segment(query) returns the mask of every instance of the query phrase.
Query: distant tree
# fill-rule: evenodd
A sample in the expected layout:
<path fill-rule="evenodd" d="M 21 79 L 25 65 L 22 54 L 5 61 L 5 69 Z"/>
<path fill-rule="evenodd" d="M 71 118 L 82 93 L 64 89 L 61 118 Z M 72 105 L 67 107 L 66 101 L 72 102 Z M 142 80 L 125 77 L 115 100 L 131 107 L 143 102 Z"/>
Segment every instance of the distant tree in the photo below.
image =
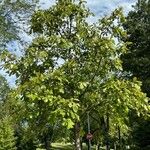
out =
<path fill-rule="evenodd" d="M 1 113 L 0 118 L 0 150 L 5 150 L 7 149 L 12 150 L 16 150 L 16 146 L 15 148 L 16 143 L 16 139 L 14 135 L 14 129 L 12 121 L 12 117 L 10 116 L 9 111 L 6 106 L 6 102 L 8 97 L 8 92 L 9 94 L 10 89 L 6 80 L 3 76 L 0 75 L 0 115 Z"/>
<path fill-rule="evenodd" d="M 28 1 L 24 0 L 1 0 L 0 3 L 0 52 L 4 50 L 4 49 L 8 43 L 19 39 L 19 43 L 22 44 L 23 40 L 20 35 L 24 33 L 21 32 L 29 32 L 24 30 L 24 26 L 28 26 L 28 22 L 31 15 L 35 9 L 36 5 L 38 4 L 38 0 L 32 0 Z M 10 144 L 9 141 L 12 142 L 14 142 L 13 145 L 15 144 L 15 140 L 14 136 L 14 133 L 16 137 L 16 126 L 13 125 L 16 124 L 17 117 L 19 121 L 21 115 L 18 115 L 20 111 L 20 109 L 15 102 L 13 98 L 11 99 L 8 98 L 8 94 L 10 91 L 10 89 L 6 80 L 4 77 L 0 76 L 0 102 L 1 114 L 0 123 L 1 130 L 0 131 L 1 137 L 0 137 L 3 143 L 0 143 L 0 147 L 6 150 L 7 149 L 11 149 L 11 147 L 7 147 L 7 143 Z M 15 118 L 13 118 L 14 116 L 14 112 L 16 113 Z M 18 135 L 23 136 L 21 133 Z M 14 138 L 14 139 L 11 140 L 10 138 Z M 17 124 L 19 125 L 18 121 Z M 19 110 L 18 112 L 16 111 Z M 8 128 L 8 133 L 7 131 Z"/>
<path fill-rule="evenodd" d="M 0 103 L 3 103 L 6 99 L 7 95 L 10 90 L 9 86 L 6 79 L 1 75 L 0 76 Z"/>
<path fill-rule="evenodd" d="M 150 97 L 150 51 L 149 52 L 150 46 L 150 27 L 149 29 L 150 23 L 150 1 L 148 0 L 141 0 L 134 6 L 134 10 L 130 12 L 129 13 L 127 17 L 127 21 L 124 26 L 127 31 L 128 36 L 127 41 L 132 42 L 132 44 L 128 47 L 129 49 L 128 53 L 122 56 L 123 63 L 123 69 L 127 71 L 131 72 L 132 76 L 133 76 L 137 77 L 141 82 L 142 80 L 142 90 Z"/>
<path fill-rule="evenodd" d="M 146 93 L 149 98 L 150 98 L 150 0 L 139 0 L 135 6 L 134 5 L 134 10 L 130 11 L 127 17 L 127 21 L 124 26 L 124 27 L 127 31 L 128 37 L 126 40 L 132 44 L 128 47 L 129 49 L 128 53 L 127 53 L 122 57 L 123 63 L 123 69 L 130 74 L 128 74 L 128 78 L 136 77 L 139 79 L 138 80 L 142 81 L 142 91 Z M 150 136 L 150 119 L 144 119 L 144 117 L 138 118 L 138 117 L 134 115 L 134 110 L 132 115 L 130 115 L 131 124 L 133 131 L 132 133 L 134 142 L 135 142 L 138 147 L 143 150 L 145 149 L 149 150 Z"/>
<path fill-rule="evenodd" d="M 5 150 L 7 149 L 12 150 L 16 150 L 16 139 L 14 135 L 14 129 L 12 124 L 11 123 L 11 119 L 13 119 L 9 116 L 2 116 L 4 117 L 0 118 L 0 150 Z"/>
<path fill-rule="evenodd" d="M 20 40 L 20 38 L 19 33 L 21 28 L 23 31 L 23 26 L 28 24 L 24 24 L 29 17 L 32 13 L 35 8 L 36 4 L 39 1 L 37 0 L 33 0 L 29 1 L 23 0 L 18 0 L 14 1 L 8 0 L 1 0 L 0 3 L 0 38 L 0 49 L 4 46 L 9 42 L 13 40 Z M 21 26 L 19 25 L 22 25 L 22 27 Z"/>

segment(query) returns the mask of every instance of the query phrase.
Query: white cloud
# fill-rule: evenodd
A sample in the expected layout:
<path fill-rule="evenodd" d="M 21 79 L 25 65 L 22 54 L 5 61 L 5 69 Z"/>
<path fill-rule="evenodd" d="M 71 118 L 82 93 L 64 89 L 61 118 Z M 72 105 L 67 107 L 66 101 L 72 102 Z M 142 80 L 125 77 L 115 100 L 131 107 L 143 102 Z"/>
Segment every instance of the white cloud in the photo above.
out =
<path fill-rule="evenodd" d="M 95 17 L 92 17 L 88 19 L 91 23 L 96 21 L 96 20 L 104 15 L 107 15 L 112 12 L 115 8 L 122 7 L 124 8 L 125 15 L 126 14 L 132 9 L 132 5 L 136 3 L 135 2 L 138 0 L 87 0 L 87 4 L 86 4 L 89 9 L 90 7 L 91 13 L 92 11 L 95 15 Z M 48 0 L 50 1 L 44 0 L 40 0 L 40 3 L 43 9 L 47 9 L 48 8 L 54 4 L 55 4 L 55 0 Z"/>
<path fill-rule="evenodd" d="M 108 13 L 109 13 L 116 8 L 122 6 L 127 13 L 130 9 L 131 11 L 131 5 L 132 5 L 137 1 L 135 0 L 87 0 L 87 5 L 90 9 L 96 13 L 101 12 L 101 14 Z"/>

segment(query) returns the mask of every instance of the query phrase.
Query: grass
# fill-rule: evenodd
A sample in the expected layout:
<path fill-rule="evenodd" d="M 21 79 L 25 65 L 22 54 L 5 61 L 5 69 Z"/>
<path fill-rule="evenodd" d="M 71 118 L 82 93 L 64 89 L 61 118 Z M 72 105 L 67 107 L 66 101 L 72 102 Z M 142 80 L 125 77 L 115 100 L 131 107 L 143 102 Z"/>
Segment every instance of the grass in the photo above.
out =
<path fill-rule="evenodd" d="M 65 144 L 61 143 L 52 143 L 52 147 L 51 150 L 74 150 L 74 145 L 70 143 Z M 83 146 L 83 150 L 87 150 L 88 148 L 84 142 Z M 92 146 L 91 150 L 96 150 L 96 147 L 94 146 Z M 105 147 L 101 147 L 101 150 L 105 150 Z M 46 150 L 44 149 L 38 148 L 37 150 Z"/>
<path fill-rule="evenodd" d="M 66 144 L 60 143 L 52 143 L 52 149 L 50 150 L 74 150 L 74 145 L 70 144 L 71 143 Z M 87 148 L 86 144 L 83 144 L 83 150 L 87 150 Z M 95 150 L 95 147 L 92 147 L 92 150 Z M 43 149 L 36 149 L 39 150 L 45 150 Z"/>
<path fill-rule="evenodd" d="M 57 143 L 53 143 L 52 146 L 52 150 L 73 150 L 74 146 L 73 148 L 73 145 L 68 143 L 68 144 Z"/>

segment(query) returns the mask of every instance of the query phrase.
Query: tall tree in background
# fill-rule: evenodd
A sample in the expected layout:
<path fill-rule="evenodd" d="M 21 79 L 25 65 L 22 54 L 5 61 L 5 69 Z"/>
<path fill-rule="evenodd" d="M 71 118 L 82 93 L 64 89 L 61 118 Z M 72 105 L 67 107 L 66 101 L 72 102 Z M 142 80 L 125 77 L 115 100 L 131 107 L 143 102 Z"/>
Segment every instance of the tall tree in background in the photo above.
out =
<path fill-rule="evenodd" d="M 124 27 L 127 31 L 128 36 L 127 41 L 132 43 L 129 47 L 129 52 L 122 57 L 123 63 L 123 68 L 128 72 L 130 72 L 130 77 L 137 77 L 141 82 L 142 80 L 142 91 L 146 93 L 149 98 L 150 96 L 150 0 L 139 0 L 135 6 L 134 5 L 134 10 L 130 12 L 129 13 L 127 17 L 127 21 Z M 138 118 L 134 116 L 133 119 L 131 116 L 132 127 L 133 125 L 133 130 L 134 130 L 132 134 L 135 141 L 139 148 L 143 150 L 144 148 L 148 150 L 149 148 L 148 146 L 150 142 L 150 120 L 145 120 L 142 118 Z"/>
<path fill-rule="evenodd" d="M 125 25 L 125 29 L 127 30 L 128 38 L 127 40 L 132 43 L 129 48 L 129 52 L 123 57 L 123 68 L 126 70 L 131 72 L 132 76 L 133 76 L 137 77 L 141 82 L 142 80 L 142 88 L 143 92 L 147 93 L 147 94 L 150 98 L 150 41 L 150 27 L 149 29 L 150 23 L 150 1 L 148 0 L 142 0 L 137 3 L 133 11 L 129 12 L 127 19 L 127 21 Z"/>
<path fill-rule="evenodd" d="M 7 100 L 8 100 L 8 96 L 10 89 L 6 80 L 3 76 L 0 75 L 0 115 L 1 113 L 0 118 L 0 150 L 4 150 L 8 149 L 12 150 L 16 150 L 16 139 L 14 135 L 15 132 L 14 131 L 12 117 L 11 117 L 9 112 L 10 110 L 8 109 Z"/>
<path fill-rule="evenodd" d="M 26 22 L 31 14 L 35 8 L 36 4 L 37 4 L 38 0 L 32 0 L 28 1 L 24 0 L 18 0 L 14 1 L 8 0 L 1 0 L 0 3 L 0 48 L 1 48 L 7 44 L 5 43 L 7 43 L 13 40 L 20 40 L 20 35 L 19 37 L 20 30 L 23 30 L 23 26 L 27 25 Z M 26 24 L 23 24 L 24 23 Z"/>
<path fill-rule="evenodd" d="M 147 98 L 141 91 L 140 84 L 136 79 L 132 80 L 123 79 L 119 74 L 122 69 L 121 62 L 119 57 L 121 54 L 126 52 L 127 43 L 122 40 L 126 34 L 123 29 L 122 26 L 124 19 L 121 9 L 116 10 L 109 16 L 99 20 L 96 24 L 91 25 L 87 22 L 87 18 L 93 14 L 86 7 L 82 0 L 57 0 L 55 5 L 47 10 L 40 10 L 34 13 L 31 20 L 31 29 L 35 36 L 36 37 L 28 48 L 24 50 L 24 55 L 18 58 L 16 55 L 12 54 L 8 51 L 4 51 L 1 54 L 1 61 L 5 62 L 3 66 L 8 72 L 10 74 L 16 75 L 17 79 L 16 89 L 13 93 L 13 98 L 20 100 L 25 104 L 26 113 L 24 117 L 30 128 L 36 134 L 43 132 L 45 139 L 45 149 L 50 150 L 50 140 L 48 127 L 58 121 L 69 128 L 74 128 L 75 146 L 75 150 L 81 150 L 80 140 L 81 138 L 81 121 L 85 120 L 86 114 L 94 109 L 97 109 L 103 118 L 106 128 L 106 140 L 107 150 L 111 149 L 110 148 L 109 140 L 110 124 L 116 126 L 124 124 L 127 120 L 129 110 L 132 109 L 139 113 L 145 114 L 147 110 Z"/>
<path fill-rule="evenodd" d="M 38 0 L 10 0 L 1 0 L 0 3 L 0 51 L 3 51 L 5 47 L 6 48 L 7 44 L 9 44 L 14 41 L 18 41 L 18 43 L 22 45 L 22 42 L 26 42 L 25 41 L 21 36 L 26 33 L 28 32 L 28 30 L 24 31 L 24 27 L 28 26 L 28 23 L 29 19 L 38 3 Z M 8 149 L 12 150 L 15 149 L 16 142 L 16 138 L 14 136 L 16 129 L 14 126 L 16 118 L 12 115 L 12 110 L 10 109 L 13 109 L 13 113 L 14 113 L 14 109 L 17 117 L 21 115 L 17 115 L 20 111 L 17 112 L 17 103 L 13 101 L 15 100 L 13 98 L 11 99 L 8 98 L 8 94 L 10 91 L 9 87 L 5 78 L 1 76 L 0 77 L 0 110 L 1 114 L 0 121 L 0 148 L 1 150 Z M 10 49 L 16 49 L 16 46 L 14 46 Z M 21 133 L 19 135 L 23 136 Z"/>
<path fill-rule="evenodd" d="M 0 103 L 4 103 L 4 102 L 6 99 L 8 92 L 9 94 L 10 89 L 6 79 L 1 75 L 0 76 Z"/>

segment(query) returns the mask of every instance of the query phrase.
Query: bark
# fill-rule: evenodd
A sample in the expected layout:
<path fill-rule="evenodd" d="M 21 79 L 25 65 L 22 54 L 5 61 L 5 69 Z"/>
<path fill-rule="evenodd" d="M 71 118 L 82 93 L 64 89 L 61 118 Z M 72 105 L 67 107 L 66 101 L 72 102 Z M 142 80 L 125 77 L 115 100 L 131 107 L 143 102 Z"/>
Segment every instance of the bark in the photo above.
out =
<path fill-rule="evenodd" d="M 106 150 L 110 150 L 110 147 L 108 143 L 106 143 Z"/>
<path fill-rule="evenodd" d="M 82 138 L 79 139 L 82 139 L 80 141 L 81 145 L 80 143 L 81 147 L 81 150 L 83 150 L 83 142 Z"/>
<path fill-rule="evenodd" d="M 50 150 L 52 148 L 50 147 L 51 143 L 50 140 L 47 138 L 45 140 L 45 148 L 46 150 Z"/>
<path fill-rule="evenodd" d="M 117 150 L 117 147 L 115 142 L 114 145 L 114 150 Z"/>
<path fill-rule="evenodd" d="M 96 146 L 96 150 L 100 150 L 101 144 L 97 144 Z"/>
<path fill-rule="evenodd" d="M 54 130 L 53 129 L 53 128 L 48 127 L 48 129 L 44 136 L 44 145 L 46 150 L 51 150 L 51 144 Z"/>
<path fill-rule="evenodd" d="M 121 136 L 120 127 L 118 125 L 118 144 L 119 142 L 118 148 L 121 149 L 122 147 Z"/>
<path fill-rule="evenodd" d="M 109 135 L 109 114 L 107 112 L 106 119 L 106 150 L 110 150 L 110 146 Z"/>
<path fill-rule="evenodd" d="M 48 135 L 49 134 L 45 134 L 44 139 L 44 147 L 46 150 L 50 150 L 51 148 L 51 147 L 50 144 L 51 146 L 51 141 Z"/>
<path fill-rule="evenodd" d="M 100 143 L 98 146 L 98 150 L 100 150 L 100 145 L 101 147 Z"/>
<path fill-rule="evenodd" d="M 75 150 L 81 150 L 81 145 L 80 132 L 80 123 L 78 121 L 75 125 L 75 129 L 74 127 L 75 131 Z"/>

